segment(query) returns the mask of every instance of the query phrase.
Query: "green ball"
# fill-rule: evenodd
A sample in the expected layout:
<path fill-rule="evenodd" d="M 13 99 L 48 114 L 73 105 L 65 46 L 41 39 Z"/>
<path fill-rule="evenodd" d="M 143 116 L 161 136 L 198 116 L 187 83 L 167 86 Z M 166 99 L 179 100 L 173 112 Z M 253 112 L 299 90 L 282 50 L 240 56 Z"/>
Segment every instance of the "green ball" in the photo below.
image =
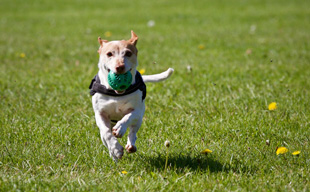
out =
<path fill-rule="evenodd" d="M 111 71 L 108 74 L 108 82 L 112 89 L 119 91 L 121 91 L 125 90 L 131 85 L 132 81 L 132 76 L 130 72 L 130 71 L 125 72 L 127 73 L 121 74 L 117 74 Z"/>

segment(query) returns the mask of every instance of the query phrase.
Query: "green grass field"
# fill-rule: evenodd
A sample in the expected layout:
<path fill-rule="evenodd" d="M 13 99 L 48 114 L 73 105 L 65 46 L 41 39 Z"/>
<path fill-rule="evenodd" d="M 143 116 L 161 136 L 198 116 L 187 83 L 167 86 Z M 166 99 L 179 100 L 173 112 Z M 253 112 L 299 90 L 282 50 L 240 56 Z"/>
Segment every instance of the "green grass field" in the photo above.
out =
<path fill-rule="evenodd" d="M 0 191 L 289 191 L 309 191 L 310 185 L 310 105 L 309 101 L 310 95 L 310 2 L 305 0 L 234 0 L 214 0 L 192 1 L 181 0 L 135 1 L 115 0 L 110 2 L 97 0 L 81 1 L 57 0 L 51 1 L 23 0 L 1 0 L 0 5 L 0 132 Z M 98 53 L 97 36 L 110 40 L 130 38 L 130 30 L 134 30 L 139 37 L 139 69 L 145 69 L 145 74 L 158 73 L 172 66 L 176 71 L 165 83 L 147 84 L 148 89 L 144 121 L 138 134 L 137 153 L 125 155 L 116 165 L 101 142 L 92 109 L 88 86 L 92 78 L 97 73 Z M 168 167 L 165 172 L 166 151 L 165 140 L 170 140 Z M 276 155 L 276 148 L 282 146 L 290 150 L 286 154 Z M 270 102 L 277 102 L 277 110 L 267 110 Z M 199 153 L 206 148 L 213 151 L 207 155 Z M 300 156 L 293 156 L 292 151 L 301 151 Z M 119 140 L 123 145 L 127 142 L 125 137 Z"/>

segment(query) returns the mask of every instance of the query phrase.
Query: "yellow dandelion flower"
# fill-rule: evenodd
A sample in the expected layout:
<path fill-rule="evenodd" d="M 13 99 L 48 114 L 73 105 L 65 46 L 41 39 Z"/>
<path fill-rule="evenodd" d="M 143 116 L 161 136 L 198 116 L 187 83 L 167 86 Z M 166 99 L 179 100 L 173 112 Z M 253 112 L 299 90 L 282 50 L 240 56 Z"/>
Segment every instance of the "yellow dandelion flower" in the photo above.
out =
<path fill-rule="evenodd" d="M 139 182 L 142 180 L 142 179 L 139 175 L 137 178 Z"/>
<path fill-rule="evenodd" d="M 279 147 L 278 149 L 277 147 L 276 153 L 277 155 L 282 154 L 284 154 L 288 152 L 288 149 L 284 147 Z"/>
<path fill-rule="evenodd" d="M 121 173 L 125 175 L 129 172 L 126 171 L 122 171 Z"/>
<path fill-rule="evenodd" d="M 271 111 L 277 109 L 277 103 L 275 102 L 273 102 L 269 104 L 268 109 Z"/>
<path fill-rule="evenodd" d="M 25 53 L 21 53 L 19 56 L 22 58 L 26 58 L 24 57 L 26 56 Z"/>
<path fill-rule="evenodd" d="M 292 154 L 292 155 L 297 156 L 302 152 L 300 151 L 294 151 Z"/>
<path fill-rule="evenodd" d="M 145 69 L 143 68 L 144 69 L 140 69 L 139 72 L 142 76 L 145 72 Z"/>
<path fill-rule="evenodd" d="M 201 44 L 197 47 L 201 50 L 205 49 L 205 46 Z"/>
<path fill-rule="evenodd" d="M 104 33 L 104 36 L 107 37 L 111 37 L 112 33 L 109 31 L 108 31 Z"/>
<path fill-rule="evenodd" d="M 201 151 L 201 154 L 206 154 L 211 153 L 213 152 L 209 149 L 204 149 L 206 150 Z"/>

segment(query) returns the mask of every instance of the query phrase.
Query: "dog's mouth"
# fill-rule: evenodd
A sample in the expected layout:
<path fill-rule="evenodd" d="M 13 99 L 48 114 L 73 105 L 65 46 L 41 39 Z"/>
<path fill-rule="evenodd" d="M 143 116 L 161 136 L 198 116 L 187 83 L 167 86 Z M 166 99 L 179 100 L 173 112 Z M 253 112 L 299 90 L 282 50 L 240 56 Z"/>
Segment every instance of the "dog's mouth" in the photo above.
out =
<path fill-rule="evenodd" d="M 125 93 L 125 89 L 124 91 L 120 91 L 114 90 L 117 94 L 121 94 Z"/>

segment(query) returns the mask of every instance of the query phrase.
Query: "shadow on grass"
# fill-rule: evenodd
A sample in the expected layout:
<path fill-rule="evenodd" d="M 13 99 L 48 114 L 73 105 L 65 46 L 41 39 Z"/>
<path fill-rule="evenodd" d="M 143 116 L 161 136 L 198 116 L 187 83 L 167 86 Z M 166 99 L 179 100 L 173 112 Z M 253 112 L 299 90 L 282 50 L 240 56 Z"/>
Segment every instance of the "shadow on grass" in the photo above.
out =
<path fill-rule="evenodd" d="M 184 154 L 169 154 L 168 165 L 168 169 L 173 169 L 177 172 L 184 172 L 185 170 L 194 171 L 199 171 L 206 172 L 204 171 L 217 172 L 223 172 L 223 171 L 227 172 L 229 171 L 228 167 L 222 165 L 219 161 L 215 160 L 212 156 L 206 156 L 202 155 L 195 157 L 194 157 L 189 154 L 188 155 Z M 144 163 L 148 169 L 152 170 L 155 168 L 159 170 L 164 170 L 166 159 L 166 155 L 159 154 L 155 156 L 149 156 L 145 155 L 144 157 L 142 154 L 141 158 L 143 159 Z"/>
<path fill-rule="evenodd" d="M 177 173 L 183 173 L 188 171 L 199 172 L 208 172 L 215 173 L 219 172 L 234 173 L 240 173 L 252 175 L 258 171 L 257 167 L 253 166 L 249 167 L 243 163 L 239 159 L 230 160 L 230 162 L 221 162 L 212 155 L 204 155 L 200 154 L 198 155 L 194 155 L 190 153 L 186 154 L 182 153 L 170 153 L 168 161 L 168 168 L 175 171 Z M 155 169 L 159 171 L 164 171 L 165 168 L 166 156 L 165 154 L 159 154 L 153 155 L 155 154 L 150 155 L 146 154 L 139 154 L 138 158 L 142 165 L 151 172 Z"/>

